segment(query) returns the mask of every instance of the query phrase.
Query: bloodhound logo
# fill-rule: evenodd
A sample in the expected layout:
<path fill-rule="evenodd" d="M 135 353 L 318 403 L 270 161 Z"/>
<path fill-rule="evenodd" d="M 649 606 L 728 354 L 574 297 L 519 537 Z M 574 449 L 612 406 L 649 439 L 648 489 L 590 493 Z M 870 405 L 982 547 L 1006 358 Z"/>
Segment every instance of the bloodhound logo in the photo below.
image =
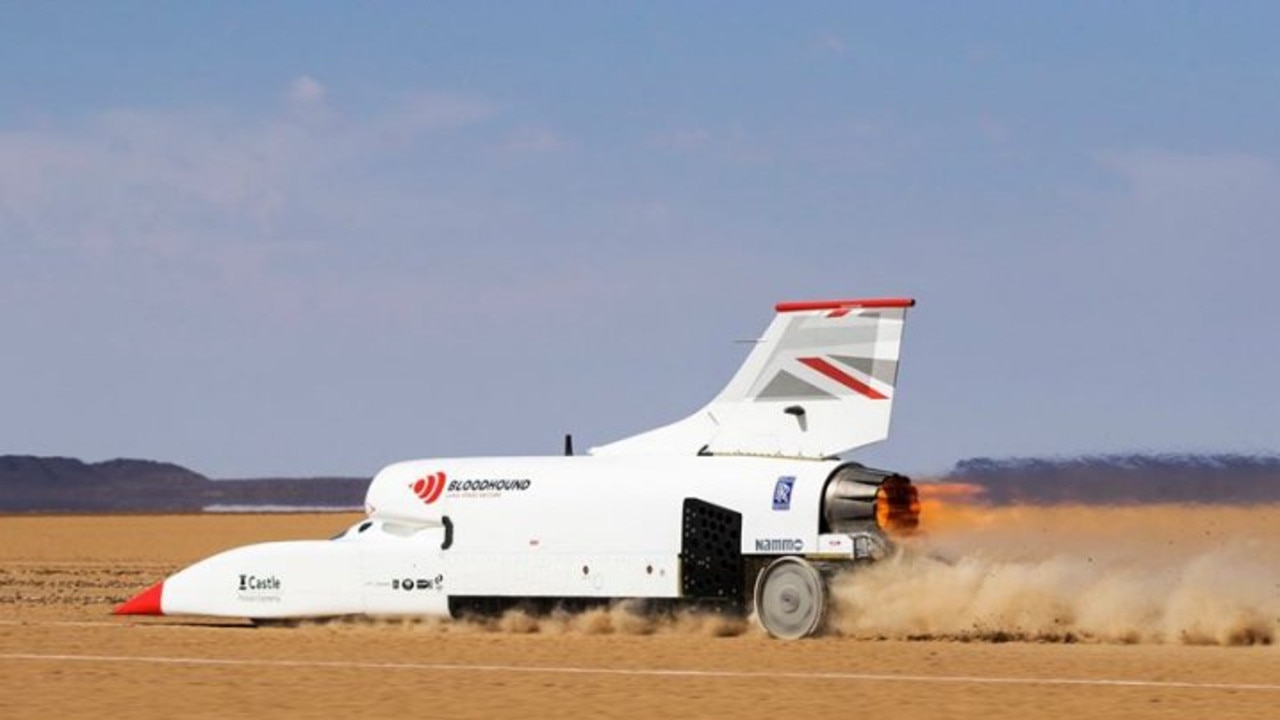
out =
<path fill-rule="evenodd" d="M 427 505 L 434 503 L 441 495 L 447 483 L 446 474 L 442 471 L 430 474 L 418 479 L 408 487 Z"/>

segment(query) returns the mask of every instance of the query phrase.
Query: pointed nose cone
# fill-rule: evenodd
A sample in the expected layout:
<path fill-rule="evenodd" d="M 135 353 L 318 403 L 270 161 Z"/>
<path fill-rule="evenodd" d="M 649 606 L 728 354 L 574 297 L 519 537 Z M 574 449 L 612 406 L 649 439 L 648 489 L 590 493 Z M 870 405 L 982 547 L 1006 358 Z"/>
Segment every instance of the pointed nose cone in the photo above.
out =
<path fill-rule="evenodd" d="M 139 593 L 132 598 L 116 607 L 113 614 L 118 615 L 164 615 L 161 604 L 164 582 L 160 581 Z"/>

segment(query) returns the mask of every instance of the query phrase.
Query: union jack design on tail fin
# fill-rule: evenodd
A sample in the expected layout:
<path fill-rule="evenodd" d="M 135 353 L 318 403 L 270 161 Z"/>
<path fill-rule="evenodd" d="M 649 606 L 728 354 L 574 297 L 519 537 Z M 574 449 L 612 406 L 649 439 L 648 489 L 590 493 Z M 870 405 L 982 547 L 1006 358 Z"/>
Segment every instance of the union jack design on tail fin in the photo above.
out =
<path fill-rule="evenodd" d="M 814 399 L 836 399 L 853 392 L 871 400 L 888 400 L 897 376 L 897 352 L 905 309 L 898 309 L 886 319 L 887 309 L 855 313 L 852 307 L 843 307 L 826 313 L 810 312 L 787 318 L 783 338 L 763 367 L 758 382 L 745 394 L 752 400 Z M 805 352 L 821 349 L 822 353 Z"/>
<path fill-rule="evenodd" d="M 732 380 L 710 404 L 682 421 L 592 450 L 599 454 L 682 454 L 696 452 L 720 454 L 756 454 L 801 457 L 831 457 L 887 437 L 906 311 L 915 301 L 903 298 L 782 303 L 776 307 L 778 314 Z"/>

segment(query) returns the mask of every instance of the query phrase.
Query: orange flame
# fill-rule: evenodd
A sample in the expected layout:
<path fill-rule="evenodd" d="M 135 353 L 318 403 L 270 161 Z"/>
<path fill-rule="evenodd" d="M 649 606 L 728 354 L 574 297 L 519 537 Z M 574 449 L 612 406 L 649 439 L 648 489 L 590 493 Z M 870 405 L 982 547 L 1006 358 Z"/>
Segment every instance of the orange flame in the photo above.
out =
<path fill-rule="evenodd" d="M 919 487 L 921 522 L 926 530 L 935 530 L 958 526 L 966 526 L 981 522 L 980 516 L 986 515 L 979 503 L 986 490 L 983 486 L 971 483 L 951 482 L 923 483 Z"/>
<path fill-rule="evenodd" d="M 922 499 L 938 499 L 951 498 L 972 499 L 986 492 L 983 486 L 971 483 L 949 482 L 940 482 L 938 483 L 927 483 L 916 486 Z"/>
<path fill-rule="evenodd" d="M 916 529 L 919 524 L 921 506 L 917 490 L 907 479 L 898 476 L 887 479 L 877 490 L 875 500 L 876 521 L 879 527 L 890 532 L 908 533 Z"/>

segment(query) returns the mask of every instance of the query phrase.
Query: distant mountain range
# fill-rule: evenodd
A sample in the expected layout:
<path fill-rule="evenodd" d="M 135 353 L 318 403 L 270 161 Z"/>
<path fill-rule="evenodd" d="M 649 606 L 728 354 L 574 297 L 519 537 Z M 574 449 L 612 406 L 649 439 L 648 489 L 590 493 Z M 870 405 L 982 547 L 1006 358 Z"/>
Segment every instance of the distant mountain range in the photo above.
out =
<path fill-rule="evenodd" d="M 73 458 L 0 455 L 0 512 L 191 512 L 213 509 L 360 508 L 370 479 L 363 477 L 270 478 L 215 480 L 178 465 L 147 460 L 121 459 L 89 464 Z M 940 481 L 974 485 L 974 501 L 995 504 L 1051 504 L 1055 503 L 1120 504 L 1163 502 L 1206 502 L 1232 504 L 1280 502 L 1280 456 L 1202 455 L 1144 455 L 1134 454 L 1069 458 L 964 459 Z"/>
<path fill-rule="evenodd" d="M 1072 458 L 1022 458 L 1004 459 L 976 458 L 960 461 L 944 480 L 980 485 L 979 500 L 992 504 L 1131 504 L 1152 502 L 1246 504 L 1280 501 L 1280 456 L 1164 454 L 1158 455 L 1130 454 L 1087 456 Z"/>
<path fill-rule="evenodd" d="M 361 507 L 370 478 L 361 477 L 269 478 L 228 480 L 214 480 L 176 464 L 126 458 L 89 464 L 73 458 L 0 455 L 0 512 L 172 512 L 199 511 L 213 507 L 244 507 L 289 506 L 339 508 Z"/>

